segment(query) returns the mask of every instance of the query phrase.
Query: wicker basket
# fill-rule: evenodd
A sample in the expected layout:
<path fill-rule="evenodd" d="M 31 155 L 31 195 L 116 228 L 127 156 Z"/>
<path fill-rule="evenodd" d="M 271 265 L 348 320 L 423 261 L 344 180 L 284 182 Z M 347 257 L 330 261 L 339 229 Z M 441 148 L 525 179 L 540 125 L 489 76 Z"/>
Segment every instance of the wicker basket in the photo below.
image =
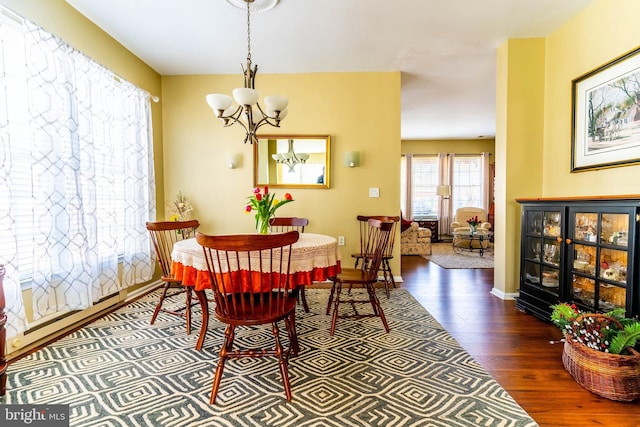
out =
<path fill-rule="evenodd" d="M 564 367 L 582 387 L 600 396 L 613 400 L 629 402 L 640 398 L 640 353 L 630 348 L 631 355 L 612 354 L 592 349 L 583 344 L 572 341 L 570 337 L 566 337 L 562 358 Z"/>

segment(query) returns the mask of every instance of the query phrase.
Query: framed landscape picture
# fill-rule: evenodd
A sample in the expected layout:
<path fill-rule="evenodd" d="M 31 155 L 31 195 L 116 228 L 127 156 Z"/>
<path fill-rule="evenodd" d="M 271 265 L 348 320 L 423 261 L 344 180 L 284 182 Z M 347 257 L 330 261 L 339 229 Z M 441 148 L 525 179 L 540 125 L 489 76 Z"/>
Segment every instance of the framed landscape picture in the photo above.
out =
<path fill-rule="evenodd" d="M 572 81 L 572 98 L 573 114 L 572 137 L 572 159 L 571 172 L 620 166 L 640 162 L 640 47 Z"/>

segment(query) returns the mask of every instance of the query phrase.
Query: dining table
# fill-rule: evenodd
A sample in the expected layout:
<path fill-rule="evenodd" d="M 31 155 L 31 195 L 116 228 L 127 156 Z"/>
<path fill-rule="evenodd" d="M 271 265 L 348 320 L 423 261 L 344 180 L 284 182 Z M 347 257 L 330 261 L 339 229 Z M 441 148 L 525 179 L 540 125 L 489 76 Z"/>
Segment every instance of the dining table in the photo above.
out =
<path fill-rule="evenodd" d="M 341 272 L 341 257 L 336 238 L 328 235 L 309 233 L 300 233 L 299 240 L 292 245 L 290 260 L 289 281 L 292 286 L 300 287 L 300 293 L 305 311 L 309 311 L 305 297 L 304 288 L 318 282 L 324 282 Z M 175 242 L 172 253 L 172 273 L 176 280 L 181 281 L 183 286 L 192 286 L 202 310 L 202 324 L 196 347 L 197 351 L 202 348 L 208 327 L 209 315 L 208 302 L 206 290 L 212 288 L 209 273 L 202 246 L 198 244 L 195 238 Z"/>

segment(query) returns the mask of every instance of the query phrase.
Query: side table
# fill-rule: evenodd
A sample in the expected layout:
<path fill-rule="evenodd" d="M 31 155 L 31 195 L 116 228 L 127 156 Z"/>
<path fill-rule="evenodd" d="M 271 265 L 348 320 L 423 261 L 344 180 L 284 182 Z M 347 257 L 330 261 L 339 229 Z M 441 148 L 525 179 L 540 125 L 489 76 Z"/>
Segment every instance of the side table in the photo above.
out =
<path fill-rule="evenodd" d="M 439 236 L 439 219 L 431 219 L 429 220 L 416 220 L 421 228 L 426 228 L 431 230 L 432 240 L 433 243 L 436 243 L 440 241 Z"/>

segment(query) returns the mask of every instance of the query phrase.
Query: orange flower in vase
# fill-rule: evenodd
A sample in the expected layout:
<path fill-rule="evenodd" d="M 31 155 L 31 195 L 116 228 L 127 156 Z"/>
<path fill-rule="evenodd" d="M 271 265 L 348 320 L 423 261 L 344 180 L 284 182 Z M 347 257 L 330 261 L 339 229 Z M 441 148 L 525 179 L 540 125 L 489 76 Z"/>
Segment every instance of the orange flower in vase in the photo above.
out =
<path fill-rule="evenodd" d="M 253 195 L 248 197 L 248 203 L 245 208 L 245 212 L 249 213 L 252 211 L 256 211 L 255 218 L 256 222 L 255 226 L 258 233 L 263 234 L 268 234 L 269 230 L 269 222 L 271 218 L 275 216 L 275 213 L 278 208 L 294 200 L 290 193 L 285 193 L 284 200 L 279 200 L 275 198 L 275 193 L 269 193 L 267 185 L 265 186 L 263 191 L 258 187 L 254 188 Z"/>

